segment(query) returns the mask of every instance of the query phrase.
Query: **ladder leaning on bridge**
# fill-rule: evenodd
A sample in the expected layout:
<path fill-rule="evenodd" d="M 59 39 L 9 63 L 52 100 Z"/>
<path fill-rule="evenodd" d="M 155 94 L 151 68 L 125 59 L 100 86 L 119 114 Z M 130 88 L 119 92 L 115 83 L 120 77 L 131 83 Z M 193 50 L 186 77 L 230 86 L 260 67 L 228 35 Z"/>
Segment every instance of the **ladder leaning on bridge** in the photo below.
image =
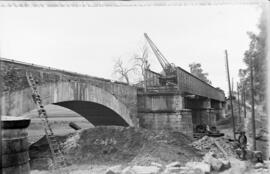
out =
<path fill-rule="evenodd" d="M 42 103 L 42 101 L 37 89 L 36 82 L 33 77 L 31 73 L 26 73 L 27 80 L 32 90 L 32 97 L 34 102 L 37 106 L 38 108 L 38 112 L 39 116 L 42 121 L 44 127 L 45 133 L 53 159 L 53 163 L 51 167 L 52 167 L 53 170 L 62 169 L 62 168 L 67 166 L 64 156 L 60 148 L 60 146 L 53 132 L 49 123 L 47 114 L 45 109 Z"/>

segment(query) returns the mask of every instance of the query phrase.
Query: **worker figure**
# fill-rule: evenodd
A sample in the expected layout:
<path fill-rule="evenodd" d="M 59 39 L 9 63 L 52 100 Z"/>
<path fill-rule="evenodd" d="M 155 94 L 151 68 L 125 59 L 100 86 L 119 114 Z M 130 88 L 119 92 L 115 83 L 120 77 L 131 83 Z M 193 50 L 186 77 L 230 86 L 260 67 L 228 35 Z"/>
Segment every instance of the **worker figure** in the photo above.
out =
<path fill-rule="evenodd" d="M 209 125 L 206 125 L 206 131 L 207 133 L 211 133 L 211 131 Z"/>
<path fill-rule="evenodd" d="M 246 159 L 246 155 L 247 151 L 246 153 L 247 142 L 247 138 L 244 131 L 241 131 L 239 137 L 238 138 L 239 146 L 241 150 L 242 158 L 242 160 L 245 160 Z"/>

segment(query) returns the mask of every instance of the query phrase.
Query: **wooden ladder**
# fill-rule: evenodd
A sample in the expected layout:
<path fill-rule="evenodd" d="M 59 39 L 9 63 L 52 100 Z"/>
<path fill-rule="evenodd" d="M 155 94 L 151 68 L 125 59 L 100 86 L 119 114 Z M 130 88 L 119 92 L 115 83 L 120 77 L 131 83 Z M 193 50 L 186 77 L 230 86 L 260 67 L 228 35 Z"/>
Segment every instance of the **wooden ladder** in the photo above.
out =
<path fill-rule="evenodd" d="M 26 72 L 26 75 L 28 83 L 32 90 L 32 98 L 35 104 L 37 105 L 38 109 L 39 118 L 41 119 L 44 127 L 45 133 L 53 159 L 53 163 L 50 167 L 54 170 L 62 169 L 66 167 L 67 165 L 66 161 L 62 152 L 60 148 L 60 145 L 57 140 L 53 132 L 49 123 L 47 114 L 45 109 L 42 103 L 42 100 L 39 93 L 38 92 L 37 87 L 37 83 L 34 79 L 31 73 Z"/>

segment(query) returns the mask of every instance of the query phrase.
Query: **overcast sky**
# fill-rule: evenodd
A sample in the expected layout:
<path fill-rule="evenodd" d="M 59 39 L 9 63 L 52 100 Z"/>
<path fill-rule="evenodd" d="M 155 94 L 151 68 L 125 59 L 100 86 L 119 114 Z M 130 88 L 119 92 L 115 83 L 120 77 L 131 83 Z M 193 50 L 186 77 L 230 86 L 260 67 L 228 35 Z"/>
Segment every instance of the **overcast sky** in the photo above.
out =
<path fill-rule="evenodd" d="M 141 47 L 145 41 L 143 35 L 146 32 L 169 61 L 189 71 L 189 64 L 195 62 L 201 63 L 204 71 L 209 73 L 209 78 L 214 86 L 222 88 L 227 92 L 227 83 L 225 69 L 224 50 L 228 49 L 231 74 L 236 81 L 238 78 L 238 69 L 246 66 L 242 62 L 244 51 L 248 49 L 249 39 L 246 33 L 248 31 L 258 32 L 257 25 L 260 14 L 260 8 L 254 5 L 215 5 L 210 6 L 202 6 L 124 7 L 98 7 L 76 8 L 0 8 L 0 56 L 11 59 L 78 72 L 94 76 L 112 79 L 112 75 L 114 60 L 120 57 L 127 62 L 134 53 L 138 52 L 139 47 Z M 161 68 L 156 58 L 151 53 L 150 58 L 151 68 L 156 71 L 160 72 Z"/>

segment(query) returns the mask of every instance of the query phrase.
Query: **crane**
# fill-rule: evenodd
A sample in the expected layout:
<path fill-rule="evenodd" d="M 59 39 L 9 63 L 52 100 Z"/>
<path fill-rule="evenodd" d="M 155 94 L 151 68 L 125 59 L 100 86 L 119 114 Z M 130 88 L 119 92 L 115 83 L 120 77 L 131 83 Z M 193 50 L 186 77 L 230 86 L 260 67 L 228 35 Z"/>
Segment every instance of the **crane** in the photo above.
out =
<path fill-rule="evenodd" d="M 145 32 L 144 35 L 152 50 L 157 58 L 159 62 L 162 67 L 166 77 L 162 77 L 161 80 L 162 84 L 164 84 L 171 83 L 176 84 L 176 69 L 174 64 L 168 62 L 168 61 L 149 37 Z"/>
<path fill-rule="evenodd" d="M 156 56 L 164 71 L 166 75 L 171 75 L 175 70 L 175 66 L 172 64 L 168 62 L 168 61 L 160 51 L 149 37 L 146 32 L 145 34 L 144 32 L 144 35 L 150 46 L 152 50 Z"/>

